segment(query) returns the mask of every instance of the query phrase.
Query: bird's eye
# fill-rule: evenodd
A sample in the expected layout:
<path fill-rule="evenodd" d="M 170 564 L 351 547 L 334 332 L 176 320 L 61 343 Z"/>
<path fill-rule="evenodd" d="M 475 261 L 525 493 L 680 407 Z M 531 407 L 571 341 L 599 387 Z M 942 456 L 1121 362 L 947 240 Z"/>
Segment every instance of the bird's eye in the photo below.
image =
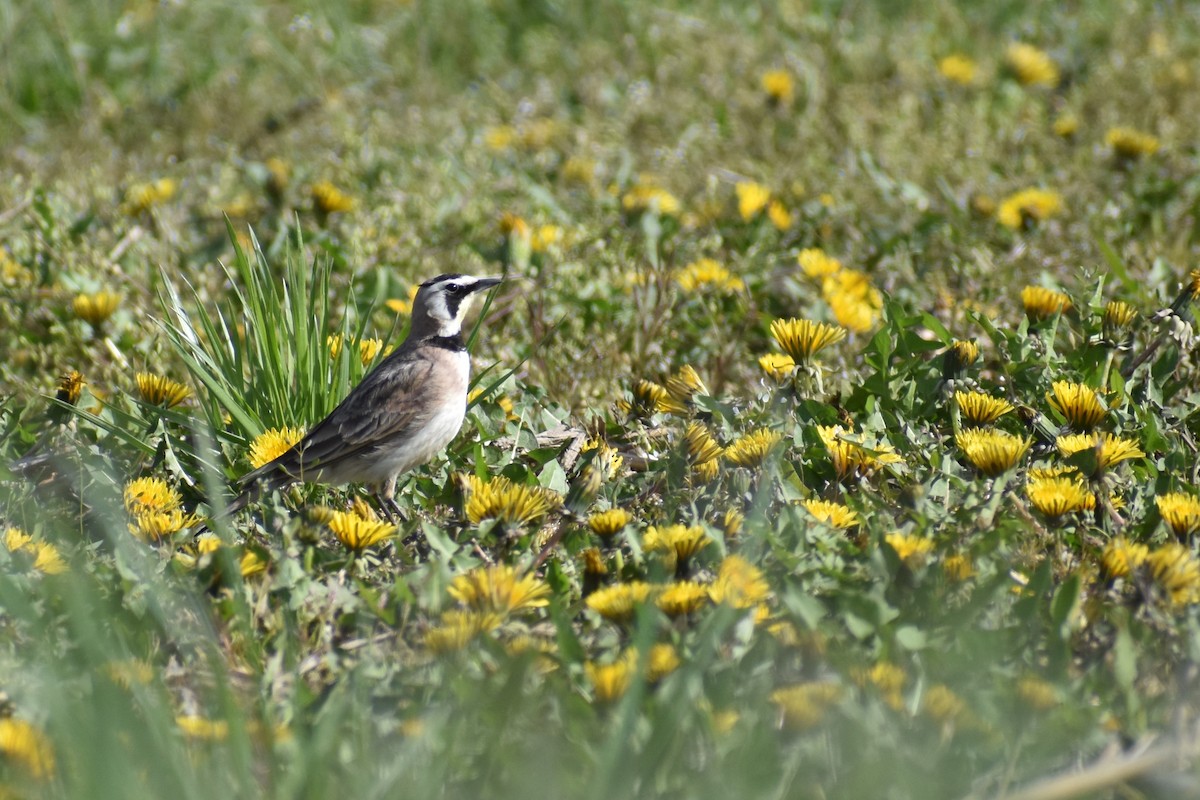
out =
<path fill-rule="evenodd" d="M 463 290 L 463 286 L 459 284 L 448 284 L 446 288 L 447 293 L 453 295 L 460 294 Z"/>

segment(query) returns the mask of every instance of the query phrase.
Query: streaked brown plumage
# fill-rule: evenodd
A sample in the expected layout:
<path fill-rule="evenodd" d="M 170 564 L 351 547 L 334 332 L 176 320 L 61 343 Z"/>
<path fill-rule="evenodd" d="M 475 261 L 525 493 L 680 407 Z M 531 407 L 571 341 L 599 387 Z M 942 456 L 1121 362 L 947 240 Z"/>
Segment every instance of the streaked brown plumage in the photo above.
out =
<path fill-rule="evenodd" d="M 223 513 L 232 514 L 244 507 L 257 493 L 300 481 L 337 485 L 352 482 L 366 483 L 373 489 L 384 513 L 390 517 L 399 511 L 393 496 L 398 476 L 422 464 L 449 443 L 459 431 L 465 414 L 470 362 L 461 335 L 462 320 L 474 294 L 500 283 L 500 279 L 446 273 L 422 284 L 414 300 L 412 321 L 408 338 L 362 380 L 333 411 L 293 447 L 273 461 L 245 475 L 240 482 L 243 492 Z"/>

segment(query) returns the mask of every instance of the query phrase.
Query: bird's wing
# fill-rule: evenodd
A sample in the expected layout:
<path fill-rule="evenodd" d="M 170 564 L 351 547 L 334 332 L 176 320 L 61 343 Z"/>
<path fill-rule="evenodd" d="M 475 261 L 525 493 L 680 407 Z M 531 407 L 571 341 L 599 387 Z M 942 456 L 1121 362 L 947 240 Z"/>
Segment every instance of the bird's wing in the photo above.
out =
<path fill-rule="evenodd" d="M 368 374 L 325 419 L 319 423 L 297 444 L 273 461 L 243 476 L 240 484 L 247 485 L 269 475 L 283 472 L 295 480 L 322 467 L 333 467 L 342 462 L 369 454 L 383 443 L 408 435 L 426 421 L 431 411 L 430 403 L 419 401 L 422 386 L 428 381 L 434 362 L 420 353 L 397 351 Z"/>

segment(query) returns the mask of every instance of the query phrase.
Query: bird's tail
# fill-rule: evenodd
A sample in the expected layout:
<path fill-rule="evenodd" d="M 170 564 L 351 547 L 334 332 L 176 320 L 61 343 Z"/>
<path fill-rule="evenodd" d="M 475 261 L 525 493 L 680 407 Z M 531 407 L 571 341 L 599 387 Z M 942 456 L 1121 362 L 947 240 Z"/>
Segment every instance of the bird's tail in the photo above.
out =
<path fill-rule="evenodd" d="M 209 523 L 205 528 L 209 527 L 211 523 L 219 520 L 225 521 L 231 518 L 264 493 L 280 488 L 292 482 L 291 477 L 281 470 L 258 474 L 252 473 L 248 476 L 250 480 L 243 479 L 240 494 L 223 509 L 211 517 Z"/>

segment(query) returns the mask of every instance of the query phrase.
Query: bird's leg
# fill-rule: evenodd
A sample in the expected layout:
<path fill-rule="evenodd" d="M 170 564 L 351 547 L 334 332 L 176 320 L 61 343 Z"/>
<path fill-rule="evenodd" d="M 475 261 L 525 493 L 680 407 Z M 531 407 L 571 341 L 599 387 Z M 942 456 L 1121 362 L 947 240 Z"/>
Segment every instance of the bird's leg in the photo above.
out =
<path fill-rule="evenodd" d="M 378 491 L 373 496 L 389 522 L 393 524 L 398 524 L 406 521 L 403 512 L 395 500 L 396 476 L 391 476 L 381 484 Z"/>
<path fill-rule="evenodd" d="M 398 523 L 403 523 L 407 522 L 406 516 L 401 508 L 394 498 L 388 498 L 386 501 L 391 511 L 395 516 Z"/>
<path fill-rule="evenodd" d="M 394 500 L 385 497 L 382 491 L 376 491 L 371 493 L 371 495 L 381 513 L 389 523 L 396 524 L 396 521 L 393 510 L 395 506 Z"/>

